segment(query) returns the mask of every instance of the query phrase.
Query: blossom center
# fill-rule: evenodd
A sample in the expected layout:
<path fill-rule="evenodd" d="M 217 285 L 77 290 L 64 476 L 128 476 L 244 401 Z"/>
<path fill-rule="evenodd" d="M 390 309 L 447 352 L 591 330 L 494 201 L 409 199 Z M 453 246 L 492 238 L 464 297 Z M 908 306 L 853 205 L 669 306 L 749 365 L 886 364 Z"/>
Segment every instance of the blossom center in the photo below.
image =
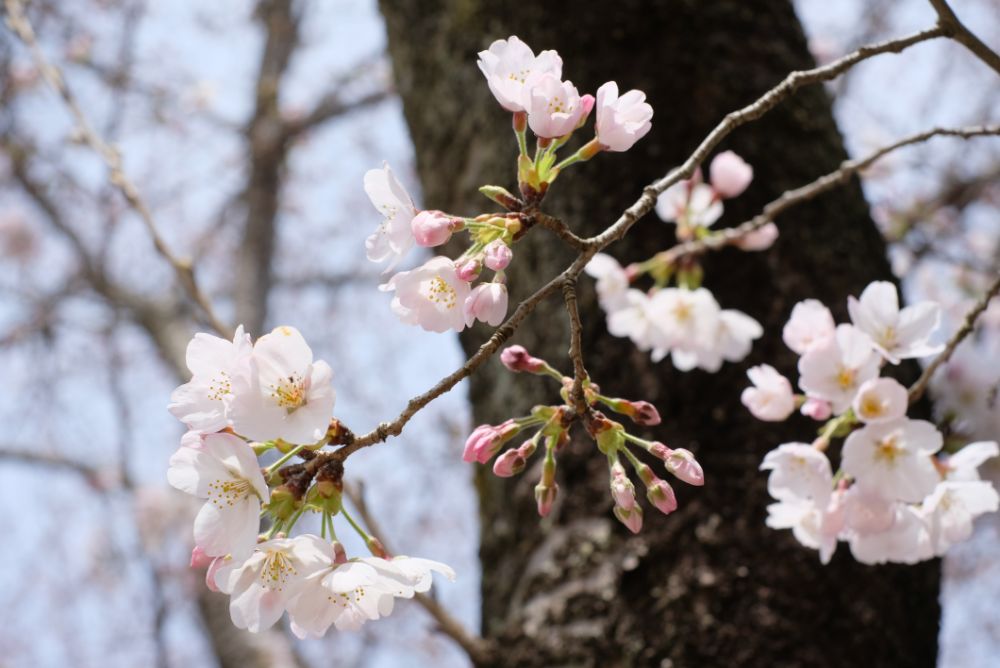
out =
<path fill-rule="evenodd" d="M 281 591 L 287 583 L 288 579 L 297 573 L 291 559 L 284 553 L 280 551 L 274 551 L 268 553 L 263 567 L 260 574 L 261 584 L 268 589 Z"/>
<path fill-rule="evenodd" d="M 286 409 L 290 414 L 307 403 L 306 389 L 304 381 L 300 379 L 297 375 L 293 374 L 271 386 L 271 397 L 276 400 L 279 406 Z"/>
<path fill-rule="evenodd" d="M 431 302 L 440 305 L 449 310 L 455 307 L 457 303 L 457 292 L 449 283 L 439 276 L 436 276 L 429 281 L 426 295 L 424 296 Z"/>
<path fill-rule="evenodd" d="M 897 436 L 891 436 L 876 442 L 875 453 L 875 461 L 882 462 L 893 466 L 902 453 L 902 449 L 899 445 Z"/>
<path fill-rule="evenodd" d="M 860 407 L 863 414 L 870 417 L 879 417 L 885 413 L 885 404 L 876 397 L 869 395 L 863 398 Z"/>
<path fill-rule="evenodd" d="M 226 506 L 230 507 L 249 495 L 252 491 L 252 487 L 249 481 L 243 478 L 233 478 L 228 480 L 218 479 L 208 484 L 208 497 L 209 501 L 219 508 Z"/>
<path fill-rule="evenodd" d="M 836 377 L 836 381 L 840 388 L 844 390 L 850 389 L 855 384 L 856 376 L 856 370 L 844 367 L 841 366 Z"/>
<path fill-rule="evenodd" d="M 223 398 L 231 393 L 231 378 L 227 372 L 223 371 L 211 380 L 208 386 L 208 399 L 215 401 L 221 401 Z"/>

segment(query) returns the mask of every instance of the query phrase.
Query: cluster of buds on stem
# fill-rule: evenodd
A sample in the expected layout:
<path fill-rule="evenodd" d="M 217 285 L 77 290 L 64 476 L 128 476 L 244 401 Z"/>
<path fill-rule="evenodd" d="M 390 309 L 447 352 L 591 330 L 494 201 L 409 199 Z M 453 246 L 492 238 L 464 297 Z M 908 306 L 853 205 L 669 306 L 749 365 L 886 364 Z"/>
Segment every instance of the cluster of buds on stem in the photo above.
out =
<path fill-rule="evenodd" d="M 588 433 L 602 453 L 608 458 L 611 496 L 614 501 L 614 515 L 631 531 L 638 532 L 642 525 L 642 509 L 636 499 L 635 488 L 621 460 L 625 460 L 645 487 L 647 499 L 652 506 L 667 515 L 677 508 L 674 490 L 632 451 L 637 449 L 664 463 L 665 470 L 680 480 L 693 485 L 704 484 L 703 471 L 691 452 L 683 449 L 672 449 L 659 442 L 651 442 L 629 433 L 621 423 L 612 420 L 596 408 L 600 406 L 631 419 L 638 426 L 655 426 L 661 422 L 660 415 L 652 403 L 605 396 L 596 384 L 585 378 L 582 383 L 586 411 L 578 410 L 571 398 L 575 379 L 562 374 L 544 360 L 533 356 L 523 346 L 515 345 L 503 350 L 499 358 L 507 369 L 516 373 L 529 373 L 553 378 L 559 382 L 562 404 L 535 406 L 529 415 L 510 419 L 498 425 L 483 425 L 476 428 L 466 442 L 464 460 L 484 464 L 494 457 L 493 472 L 500 477 L 510 477 L 524 471 L 530 458 L 544 445 L 539 481 L 534 490 L 539 514 L 544 518 L 551 512 L 559 490 L 556 478 L 557 456 L 570 441 L 570 429 L 575 422 L 582 419 Z M 519 445 L 500 451 L 517 436 L 526 431 L 531 435 Z"/>

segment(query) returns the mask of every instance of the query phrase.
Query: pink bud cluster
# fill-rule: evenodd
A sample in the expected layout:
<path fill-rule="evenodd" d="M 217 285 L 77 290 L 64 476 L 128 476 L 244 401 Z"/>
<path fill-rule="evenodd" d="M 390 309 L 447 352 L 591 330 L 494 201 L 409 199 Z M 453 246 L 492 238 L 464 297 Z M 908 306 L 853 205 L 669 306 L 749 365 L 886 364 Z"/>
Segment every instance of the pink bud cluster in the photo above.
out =
<path fill-rule="evenodd" d="M 803 545 L 818 550 L 823 563 L 828 562 L 840 541 L 848 542 L 854 558 L 865 563 L 912 563 L 942 555 L 954 544 L 969 537 L 974 516 L 997 510 L 1000 500 L 993 486 L 979 477 L 977 466 L 1000 452 L 996 442 L 971 443 L 951 457 L 942 457 L 943 436 L 932 423 L 907 417 L 908 391 L 896 379 L 879 376 L 884 365 L 933 354 L 941 348 L 929 343 L 939 318 L 939 305 L 928 302 L 900 308 L 896 287 L 888 282 L 875 282 L 847 302 L 852 323 L 837 325 L 827 307 L 813 299 L 796 304 L 783 331 L 784 341 L 798 356 L 799 385 L 804 394 L 795 394 L 791 382 L 768 364 L 747 371 L 753 386 L 743 390 L 742 401 L 756 418 L 767 421 L 784 421 L 798 408 L 804 415 L 825 423 L 818 438 L 809 443 L 786 443 L 767 454 L 761 468 L 770 471 L 768 490 L 777 502 L 768 507 L 768 527 L 790 530 Z M 826 451 L 833 439 L 845 437 L 836 477 Z"/>
<path fill-rule="evenodd" d="M 547 376 L 560 381 L 563 405 L 536 406 L 528 416 L 510 419 L 499 425 L 481 425 L 474 430 L 467 440 L 463 457 L 465 461 L 485 463 L 495 456 L 493 471 L 498 477 L 509 477 L 521 473 L 534 453 L 544 443 L 544 455 L 540 464 L 539 481 L 534 490 L 539 514 L 544 517 L 550 513 L 557 497 L 559 486 L 556 480 L 557 455 L 570 440 L 570 427 L 580 416 L 571 400 L 573 379 L 562 375 L 544 360 L 533 356 L 522 346 L 514 345 L 503 350 L 499 359 L 509 371 Z M 662 419 L 655 407 L 647 401 L 632 401 L 603 395 L 597 385 L 587 380 L 583 383 L 584 399 L 589 409 L 583 419 L 599 450 L 608 457 L 610 469 L 610 489 L 616 517 L 632 531 L 638 532 L 642 524 L 642 510 L 636 499 L 635 489 L 620 458 L 628 461 L 645 487 L 647 499 L 652 506 L 666 514 L 677 508 L 676 498 L 670 484 L 657 477 L 649 466 L 641 462 L 629 447 L 637 447 L 663 462 L 667 471 L 682 481 L 701 486 L 704 480 L 702 469 L 691 453 L 683 449 L 671 449 L 660 443 L 646 441 L 627 433 L 622 425 L 607 418 L 593 407 L 599 404 L 628 417 L 638 425 L 651 426 L 659 424 Z M 504 446 L 525 430 L 534 432 L 519 445 L 500 453 Z"/>

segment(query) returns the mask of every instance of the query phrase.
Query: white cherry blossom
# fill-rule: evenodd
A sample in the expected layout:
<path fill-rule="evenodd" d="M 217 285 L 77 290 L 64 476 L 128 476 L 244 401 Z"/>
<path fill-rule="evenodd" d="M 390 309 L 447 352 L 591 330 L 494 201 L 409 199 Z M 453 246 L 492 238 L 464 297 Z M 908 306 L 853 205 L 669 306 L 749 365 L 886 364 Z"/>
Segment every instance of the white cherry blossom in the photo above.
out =
<path fill-rule="evenodd" d="M 579 123 L 583 112 L 583 108 L 580 96 L 575 86 L 569 81 L 561 81 L 559 77 L 548 74 L 542 74 L 535 79 L 530 91 L 525 100 L 529 126 L 536 137 L 552 139 L 571 134 Z"/>
<path fill-rule="evenodd" d="M 878 564 L 892 562 L 912 564 L 933 557 L 933 551 L 927 525 L 918 509 L 906 503 L 896 503 L 894 507 L 894 516 L 891 526 L 885 531 L 862 534 L 855 534 L 850 537 L 850 548 L 855 559 L 865 564 Z"/>
<path fill-rule="evenodd" d="M 495 282 L 482 283 L 472 290 L 463 305 L 463 310 L 466 326 L 470 326 L 477 320 L 485 322 L 491 326 L 496 327 L 500 325 L 506 316 L 508 305 L 508 294 L 506 284 Z"/>
<path fill-rule="evenodd" d="M 215 557 L 230 554 L 241 556 L 249 553 L 257 539 L 261 502 L 269 501 L 269 491 L 252 448 L 240 438 L 226 433 L 207 435 L 195 441 L 185 438 L 185 444 L 171 457 L 167 477 L 168 481 L 174 488 L 207 500 L 195 518 L 194 531 L 195 542 L 204 554 Z"/>
<path fill-rule="evenodd" d="M 712 187 L 696 179 L 681 181 L 671 186 L 658 197 L 656 211 L 659 217 L 666 222 L 676 222 L 681 225 L 709 227 L 719 219 L 723 212 L 723 204 Z"/>
<path fill-rule="evenodd" d="M 932 302 L 923 302 L 900 309 L 896 287 L 891 282 L 877 281 L 867 286 L 858 300 L 852 296 L 848 300 L 849 315 L 855 326 L 871 338 L 874 346 L 889 362 L 896 364 L 902 359 L 924 357 L 941 351 L 943 346 L 929 344 L 929 337 L 940 321 L 940 306 Z"/>
<path fill-rule="evenodd" d="M 612 81 L 604 84 L 597 90 L 595 103 L 596 117 L 596 139 L 603 149 L 614 152 L 626 151 L 650 131 L 653 108 L 647 103 L 645 94 L 638 90 L 631 90 L 620 96 L 616 82 Z"/>
<path fill-rule="evenodd" d="M 1000 454 L 1000 449 L 996 441 L 981 441 L 968 444 L 955 453 L 944 460 L 946 472 L 946 479 L 950 481 L 977 481 L 981 479 L 978 469 L 984 462 Z"/>
<path fill-rule="evenodd" d="M 876 423 L 892 421 L 904 416 L 908 406 L 908 390 L 894 379 L 885 377 L 868 380 L 860 386 L 853 402 L 854 413 L 862 421 L 868 423 Z"/>
<path fill-rule="evenodd" d="M 991 482 L 984 481 L 944 481 L 939 483 L 933 492 L 923 502 L 921 510 L 928 527 L 931 543 L 936 555 L 942 555 L 954 544 L 965 541 L 972 535 L 974 518 L 988 512 L 997 512 L 1000 499 Z"/>
<path fill-rule="evenodd" d="M 549 74 L 559 79 L 562 73 L 562 60 L 556 51 L 542 51 L 537 57 L 530 48 L 516 36 L 494 41 L 488 49 L 479 53 L 478 66 L 486 78 L 490 91 L 505 110 L 512 112 L 525 112 L 529 103 L 531 89 L 536 78 L 542 75 Z"/>
<path fill-rule="evenodd" d="M 417 325 L 428 331 L 441 332 L 449 330 L 462 331 L 466 325 L 464 306 L 470 294 L 470 284 L 459 277 L 454 263 L 448 257 L 436 256 L 414 270 L 397 273 L 385 284 L 379 287 L 384 291 L 396 291 L 392 303 L 392 310 L 404 323 Z"/>
<path fill-rule="evenodd" d="M 273 539 L 257 544 L 252 554 L 244 562 L 233 561 L 218 570 L 214 580 L 221 591 L 230 595 L 230 612 L 233 623 L 236 627 L 256 633 L 271 627 L 281 617 L 288 603 L 300 593 L 310 575 L 323 568 L 329 563 L 329 544 L 316 536 L 308 534 L 289 539 L 285 538 Z"/>
<path fill-rule="evenodd" d="M 685 288 L 668 288 L 657 291 L 650 299 L 648 313 L 655 326 L 653 330 L 654 360 L 660 360 L 675 349 L 692 352 L 700 348 L 708 348 L 714 344 L 720 317 L 720 308 L 711 292 L 704 288 L 692 290 Z"/>
<path fill-rule="evenodd" d="M 629 289 L 624 293 L 624 297 L 614 310 L 608 313 L 607 320 L 608 331 L 614 336 L 630 338 L 635 345 L 642 351 L 647 351 L 653 346 L 654 324 L 650 316 L 650 298 L 645 292 L 635 289 Z"/>
<path fill-rule="evenodd" d="M 842 469 L 856 479 L 858 485 L 896 499 L 915 503 L 920 502 L 933 491 L 940 477 L 930 457 L 942 447 L 943 437 L 933 424 L 925 421 L 902 418 L 893 422 L 870 424 L 850 434 L 845 441 L 842 454 Z"/>
<path fill-rule="evenodd" d="M 779 500 L 796 499 L 811 499 L 824 506 L 832 492 L 832 476 L 830 462 L 825 454 L 805 443 L 786 443 L 767 453 L 759 469 L 771 471 L 768 481 L 768 490 L 771 496 Z"/>
<path fill-rule="evenodd" d="M 314 361 L 312 351 L 298 330 L 292 327 L 281 326 L 256 341 L 251 357 L 251 373 L 248 380 L 237 387 L 232 405 L 233 428 L 238 433 L 256 442 L 280 439 L 297 444 L 311 444 L 319 441 L 326 435 L 336 396 L 331 383 L 332 371 L 326 362 Z"/>
<path fill-rule="evenodd" d="M 389 261 L 384 273 L 391 271 L 414 245 L 415 241 L 411 223 L 418 213 L 410 196 L 393 174 L 388 164 L 384 164 L 383 168 L 370 170 L 364 175 L 364 188 L 372 204 L 383 215 L 383 221 L 374 233 L 367 238 L 366 243 L 367 258 L 373 262 L 379 263 Z"/>
<path fill-rule="evenodd" d="M 616 259 L 606 253 L 598 253 L 593 256 L 584 269 L 587 274 L 596 279 L 596 289 L 600 305 L 605 311 L 610 312 L 620 307 L 629 305 L 625 296 L 629 288 L 630 281 L 625 270 Z"/>
<path fill-rule="evenodd" d="M 830 340 L 834 338 L 836 327 L 832 314 L 827 307 L 817 300 L 813 299 L 808 299 L 798 303 L 794 306 L 789 320 L 784 327 L 782 334 L 783 340 L 789 348 L 799 355 L 803 355 L 813 348 L 825 346 Z"/>
<path fill-rule="evenodd" d="M 747 376 L 754 385 L 743 390 L 741 397 L 741 401 L 751 412 L 758 419 L 766 421 L 782 421 L 788 418 L 795 410 L 796 402 L 790 381 L 771 366 L 766 364 L 752 367 L 747 371 Z"/>
<path fill-rule="evenodd" d="M 249 362 L 252 346 L 250 338 L 240 325 L 230 341 L 205 333 L 197 333 L 187 345 L 186 362 L 193 378 L 173 391 L 168 410 L 190 429 L 205 433 L 215 432 L 229 426 L 228 403 L 231 398 L 234 381 L 249 374 Z"/>
<path fill-rule="evenodd" d="M 839 325 L 836 330 L 834 338 L 821 346 L 811 348 L 799 359 L 800 385 L 810 397 L 826 400 L 831 403 L 834 413 L 840 414 L 850 406 L 860 386 L 865 382 L 876 377 L 879 372 L 879 356 L 873 349 L 870 339 L 863 333 L 849 325 Z"/>

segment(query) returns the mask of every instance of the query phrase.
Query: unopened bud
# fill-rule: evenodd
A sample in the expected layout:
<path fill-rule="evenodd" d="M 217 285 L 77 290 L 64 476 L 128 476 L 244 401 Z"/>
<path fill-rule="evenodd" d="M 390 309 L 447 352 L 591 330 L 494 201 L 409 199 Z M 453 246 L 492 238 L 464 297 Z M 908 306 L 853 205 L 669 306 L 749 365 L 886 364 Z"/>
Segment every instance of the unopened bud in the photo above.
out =
<path fill-rule="evenodd" d="M 581 114 L 580 119 L 576 127 L 578 129 L 583 126 L 586 122 L 595 104 L 595 97 L 590 94 L 584 94 L 580 100 Z"/>
<path fill-rule="evenodd" d="M 657 478 L 652 483 L 647 485 L 647 498 L 651 504 L 655 506 L 661 513 L 668 514 L 676 510 L 677 506 L 676 498 L 672 487 L 664 480 Z"/>
<path fill-rule="evenodd" d="M 518 474 L 522 472 L 526 464 L 526 460 L 521 454 L 520 449 L 511 449 L 501 455 L 495 460 L 493 468 L 493 473 L 499 477 L 510 477 Z"/>
<path fill-rule="evenodd" d="M 485 196 L 500 205 L 509 210 L 519 210 L 522 206 L 520 201 L 516 197 L 503 187 L 490 185 L 479 187 L 479 191 Z"/>
<path fill-rule="evenodd" d="M 832 407 L 830 403 L 824 400 L 807 398 L 800 410 L 802 414 L 818 421 L 824 421 L 830 418 L 832 414 Z"/>
<path fill-rule="evenodd" d="M 636 502 L 634 486 L 627 476 L 623 468 L 619 462 L 615 462 L 611 470 L 610 485 L 611 493 L 615 501 L 616 506 L 623 508 L 625 510 L 630 510 L 636 506 Z"/>
<path fill-rule="evenodd" d="M 459 218 L 454 218 L 440 211 L 429 210 L 420 212 L 411 220 L 411 229 L 418 245 L 425 247 L 433 247 L 441 245 L 447 242 L 454 231 L 458 231 L 464 227 L 464 221 Z"/>
<path fill-rule="evenodd" d="M 345 548 L 339 541 L 333 541 L 331 545 L 333 553 L 333 559 L 334 563 L 341 564 L 346 563 L 348 560 Z"/>
<path fill-rule="evenodd" d="M 642 527 L 643 520 L 641 507 L 637 506 L 630 509 L 625 509 L 620 506 L 616 505 L 613 510 L 615 517 L 633 533 L 639 533 Z"/>
<path fill-rule="evenodd" d="M 456 276 L 461 280 L 468 282 L 472 282 L 478 278 L 482 270 L 482 265 L 478 260 L 472 259 L 468 259 L 456 264 Z"/>
<path fill-rule="evenodd" d="M 623 399 L 610 399 L 604 402 L 614 411 L 628 416 L 637 424 L 647 426 L 652 426 L 660 424 L 661 418 L 656 408 L 650 402 L 644 401 L 631 401 Z"/>
<path fill-rule="evenodd" d="M 540 516 L 545 518 L 550 513 L 558 493 L 558 485 L 554 484 L 550 486 L 540 484 L 535 487 L 535 496 L 537 504 L 537 509 Z"/>
<path fill-rule="evenodd" d="M 297 501 L 293 492 L 283 484 L 273 490 L 270 495 L 270 501 L 267 506 L 267 510 L 273 517 L 284 520 L 289 518 L 295 511 L 297 507 Z"/>
<path fill-rule="evenodd" d="M 548 366 L 544 360 L 531 356 L 523 346 L 517 345 L 507 346 L 501 353 L 500 358 L 502 364 L 510 371 L 516 372 L 543 373 Z"/>
<path fill-rule="evenodd" d="M 523 428 L 513 420 L 509 420 L 499 425 L 482 425 L 476 428 L 467 439 L 462 459 L 467 462 L 476 461 L 480 463 L 484 463 L 494 456 L 504 444 L 516 435 Z"/>
<path fill-rule="evenodd" d="M 674 449 L 665 461 L 667 470 L 679 479 L 691 485 L 700 486 L 704 484 L 704 475 L 702 467 L 696 460 L 691 452 L 685 449 Z"/>
<path fill-rule="evenodd" d="M 513 256 L 511 248 L 499 238 L 486 245 L 484 249 L 484 264 L 490 269 L 494 271 L 500 271 L 506 268 L 510 263 Z"/>

